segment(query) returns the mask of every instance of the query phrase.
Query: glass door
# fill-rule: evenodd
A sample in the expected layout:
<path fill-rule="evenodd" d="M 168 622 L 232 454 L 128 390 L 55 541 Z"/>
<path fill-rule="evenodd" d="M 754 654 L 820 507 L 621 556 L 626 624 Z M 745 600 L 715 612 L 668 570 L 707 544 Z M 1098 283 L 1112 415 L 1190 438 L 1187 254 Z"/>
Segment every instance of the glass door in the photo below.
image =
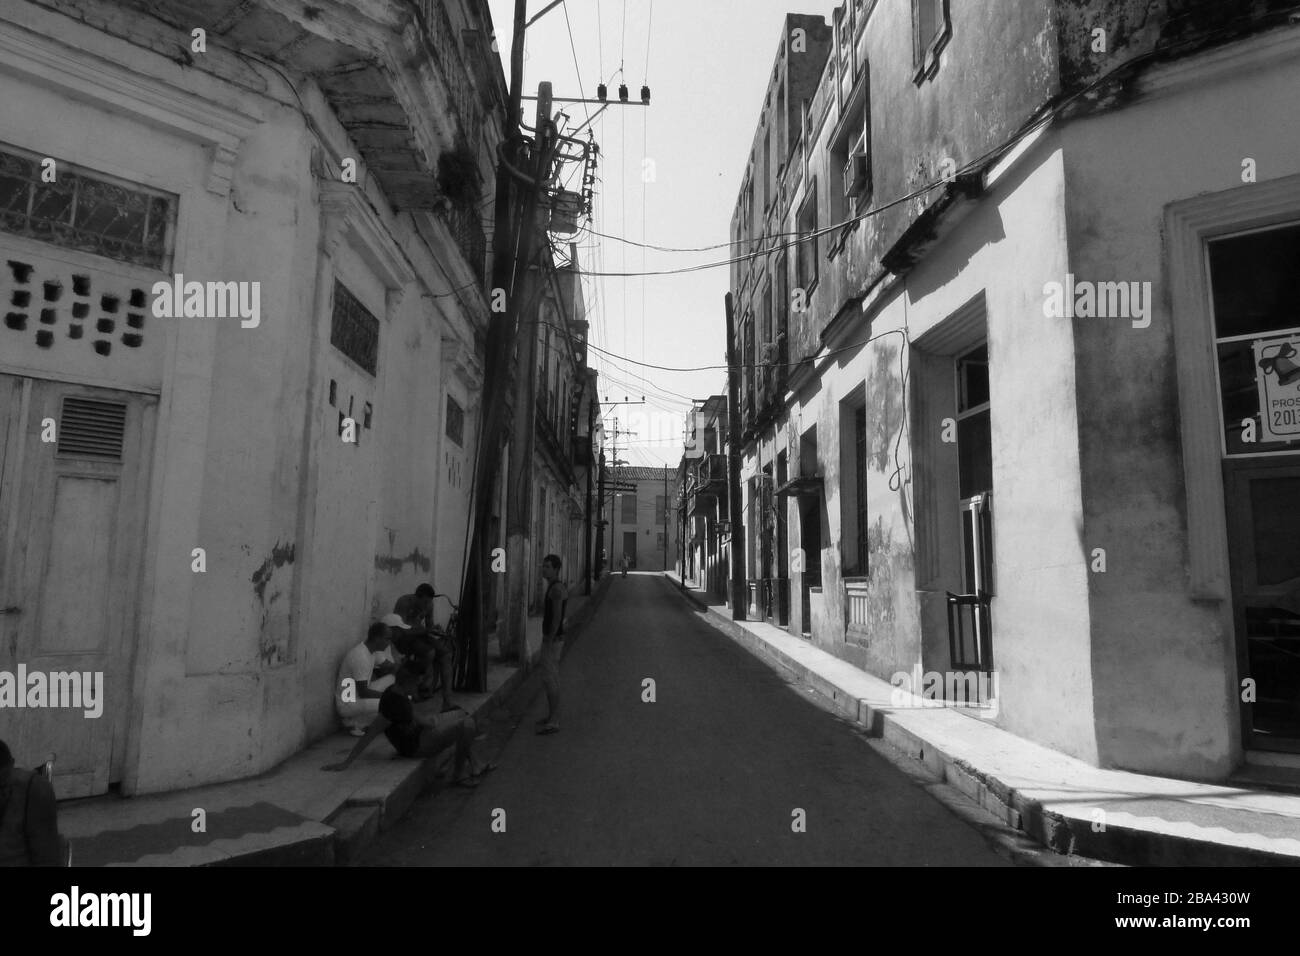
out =
<path fill-rule="evenodd" d="M 962 529 L 961 556 L 963 594 L 949 594 L 949 633 L 951 666 L 957 670 L 992 671 L 992 643 L 990 602 L 993 592 L 992 449 L 988 353 L 986 344 L 958 356 L 956 363 L 958 482 L 958 502 Z"/>
<path fill-rule="evenodd" d="M 1234 621 L 1244 744 L 1253 749 L 1300 752 L 1300 222 L 1210 240 L 1208 250 L 1221 408 L 1223 471 Z"/>

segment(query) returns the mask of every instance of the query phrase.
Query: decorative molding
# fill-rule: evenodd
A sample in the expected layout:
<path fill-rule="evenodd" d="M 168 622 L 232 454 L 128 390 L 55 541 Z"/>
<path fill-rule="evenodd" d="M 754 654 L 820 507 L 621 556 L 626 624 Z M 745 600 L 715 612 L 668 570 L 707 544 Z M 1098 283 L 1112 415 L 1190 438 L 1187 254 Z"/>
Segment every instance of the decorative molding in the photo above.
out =
<path fill-rule="evenodd" d="M 466 387 L 470 404 L 467 408 L 477 408 L 483 380 L 483 368 L 472 346 L 454 337 L 443 336 L 441 340 L 442 354 L 442 365 L 445 376 L 455 375 Z"/>
<path fill-rule="evenodd" d="M 1222 469 L 1221 409 L 1217 383 L 1215 346 L 1209 302 L 1209 279 L 1204 243 L 1216 236 L 1300 220 L 1300 174 L 1270 181 L 1251 184 L 1170 204 L 1166 210 L 1166 227 L 1171 316 L 1177 366 L 1187 524 L 1190 590 L 1193 600 L 1224 601 L 1230 596 L 1226 519 Z"/>
<path fill-rule="evenodd" d="M 327 237 L 324 242 L 336 242 L 340 239 L 346 240 L 371 269 L 389 292 L 402 293 L 406 285 L 414 280 L 415 272 L 383 222 L 367 201 L 359 185 L 329 181 L 320 183 L 322 219 L 322 231 Z"/>
<path fill-rule="evenodd" d="M 1300 57 L 1300 26 L 1289 26 L 1254 34 L 1207 51 L 1194 53 L 1167 64 L 1154 65 L 1142 75 L 1137 84 L 1138 96 L 1144 98 L 1179 92 L 1191 85 L 1213 84 L 1238 77 L 1251 70 L 1262 69 L 1279 63 L 1294 64 Z"/>
<path fill-rule="evenodd" d="M 243 141 L 261 121 L 260 117 L 232 109 L 102 58 L 71 47 L 11 23 L 0 21 L 0 71 L 23 77 L 43 87 L 53 89 L 111 112 L 124 115 L 208 147 L 210 166 L 205 187 L 220 198 L 228 195 L 236 158 Z"/>
<path fill-rule="evenodd" d="M 406 287 L 399 288 L 387 288 L 385 295 L 385 307 L 390 320 L 399 309 L 406 293 Z"/>

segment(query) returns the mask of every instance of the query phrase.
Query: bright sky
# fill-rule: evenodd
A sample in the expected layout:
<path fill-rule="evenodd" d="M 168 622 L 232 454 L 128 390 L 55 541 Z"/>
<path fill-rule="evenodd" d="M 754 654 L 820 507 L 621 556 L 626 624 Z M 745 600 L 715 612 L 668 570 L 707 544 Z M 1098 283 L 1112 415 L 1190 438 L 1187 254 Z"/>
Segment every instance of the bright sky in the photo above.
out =
<path fill-rule="evenodd" d="M 643 82 L 651 88 L 651 107 L 610 105 L 592 124 L 601 153 L 592 229 L 609 235 L 672 248 L 721 245 L 711 251 L 663 253 L 580 232 L 580 264 L 585 272 L 637 272 L 677 268 L 726 259 L 732 212 L 787 11 L 830 16 L 836 0 L 568 0 L 528 28 L 523 86 L 525 95 L 535 95 L 539 81 L 550 80 L 556 97 L 594 96 L 602 79 L 616 102 L 618 83 L 626 81 L 631 102 L 638 103 Z M 730 271 L 724 266 L 680 275 L 589 279 L 585 287 L 593 345 L 631 360 L 665 366 L 688 367 L 725 364 L 725 316 L 723 306 Z M 656 370 L 592 353 L 589 358 L 601 377 L 600 395 L 611 402 L 645 397 L 646 404 L 607 408 L 606 429 L 618 418 L 622 428 L 639 432 L 619 440 L 620 457 L 632 464 L 676 466 L 681 457 L 683 422 L 691 400 L 725 392 L 725 371 L 679 372 Z M 514 0 L 489 0 L 498 44 L 508 78 Z M 587 117 L 582 104 L 558 104 L 578 127 Z M 528 0 L 530 18 L 550 0 Z M 653 161 L 654 181 L 642 181 L 647 159 Z M 532 126 L 533 101 L 524 101 L 526 121 Z"/>

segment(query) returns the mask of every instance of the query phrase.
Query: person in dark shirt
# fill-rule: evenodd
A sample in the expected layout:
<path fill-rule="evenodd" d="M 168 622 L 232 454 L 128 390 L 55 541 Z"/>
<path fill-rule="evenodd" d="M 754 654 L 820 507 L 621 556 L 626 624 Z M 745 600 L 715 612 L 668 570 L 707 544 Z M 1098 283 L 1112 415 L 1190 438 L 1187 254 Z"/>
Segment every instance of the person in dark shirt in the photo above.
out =
<path fill-rule="evenodd" d="M 57 825 L 57 814 L 54 791 L 49 781 L 38 771 L 17 768 L 8 746 L 0 740 L 0 866 L 62 866 L 64 861 Z"/>
<path fill-rule="evenodd" d="M 421 583 L 413 594 L 402 595 L 395 603 L 394 611 L 409 628 L 394 640 L 399 651 L 426 669 L 421 679 L 421 690 L 428 690 L 435 675 L 441 675 L 441 691 L 444 713 L 456 709 L 450 697 L 453 680 L 454 642 L 438 629 L 433 618 L 433 606 L 436 592 L 429 583 Z"/>
<path fill-rule="evenodd" d="M 469 716 L 454 720 L 432 722 L 416 713 L 411 699 L 418 689 L 421 672 L 416 666 L 405 664 L 397 671 L 396 682 L 381 695 L 378 714 L 343 762 L 324 766 L 327 771 L 345 770 L 369 745 L 382 732 L 400 756 L 412 758 L 432 757 L 454 744 L 456 748 L 453 781 L 460 786 L 477 787 L 482 775 L 496 768 L 492 763 L 479 764 L 471 750 L 477 727 Z M 469 773 L 464 773 L 467 764 Z"/>
<path fill-rule="evenodd" d="M 564 616 L 567 593 L 566 588 L 558 580 L 562 562 L 558 555 L 548 554 L 542 562 L 542 575 L 547 585 L 544 601 L 543 622 L 543 642 L 540 655 L 540 667 L 548 705 L 548 715 L 538 722 L 538 734 L 556 734 L 559 730 L 560 702 L 559 667 L 564 638 Z"/>

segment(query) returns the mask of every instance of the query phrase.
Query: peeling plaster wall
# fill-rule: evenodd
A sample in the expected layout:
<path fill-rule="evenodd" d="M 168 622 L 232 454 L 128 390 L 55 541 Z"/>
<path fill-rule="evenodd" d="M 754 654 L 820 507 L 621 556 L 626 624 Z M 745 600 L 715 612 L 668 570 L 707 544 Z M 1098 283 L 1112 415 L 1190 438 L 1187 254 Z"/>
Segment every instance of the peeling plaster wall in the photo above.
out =
<path fill-rule="evenodd" d="M 1072 371 L 1075 334 L 1068 321 L 1044 318 L 1042 286 L 1062 276 L 1067 264 L 1064 161 L 1060 141 L 1049 135 L 1027 152 L 960 225 L 907 276 L 908 322 L 913 342 L 983 293 L 987 321 L 991 398 L 995 596 L 991 602 L 992 650 L 1000 697 L 999 726 L 1087 761 L 1096 760 L 1086 559 L 1080 529 L 1083 523 L 1079 470 L 1079 426 Z M 947 661 L 946 615 L 930 624 L 943 635 L 938 656 L 928 649 L 926 666 Z M 960 573 L 954 566 L 936 582 L 939 590 L 960 588 Z M 957 508 L 955 493 L 945 506 Z"/>
<path fill-rule="evenodd" d="M 459 580 L 459 540 L 454 571 L 435 567 L 443 425 L 443 336 L 469 338 L 486 320 L 486 308 L 452 301 L 435 310 L 421 295 L 423 282 L 445 290 L 448 272 L 429 268 L 391 310 L 385 283 L 345 240 L 327 265 L 381 322 L 378 374 L 372 378 L 330 344 L 330 300 L 317 297 L 322 256 L 320 189 L 311 169 L 320 148 L 280 79 L 266 97 L 251 91 L 265 84 L 258 73 L 235 85 L 224 81 L 232 55 L 214 50 L 212 70 L 185 68 L 143 48 L 166 46 L 170 29 L 158 21 L 85 0 L 54 5 L 87 12 L 88 28 L 33 4 L 16 8 L 17 21 L 109 62 L 127 64 L 148 83 L 185 92 L 256 119 L 234 158 L 229 196 L 209 191 L 205 149 L 115 113 L 47 90 L 45 113 L 58 116 L 58 135 L 33 135 L 25 146 L 59 151 L 70 160 L 182 193 L 174 269 L 188 281 L 260 281 L 260 325 L 243 329 L 238 319 L 153 319 L 150 323 L 192 323 L 182 335 L 169 328 L 158 416 L 135 667 L 129 710 L 124 792 L 141 794 L 260 774 L 337 725 L 331 697 L 338 660 L 398 595 L 437 575 L 440 591 Z M 428 263 L 428 248 L 371 185 L 364 188 L 381 224 L 412 263 Z M 339 407 L 352 398 L 360 445 L 345 446 L 337 434 L 339 408 L 328 405 L 329 380 L 338 382 Z M 324 111 L 318 90 L 301 91 L 327 141 L 348 146 L 340 125 Z M 442 263 L 464 271 L 460 249 L 430 241 Z M 442 497 L 443 523 L 465 511 L 452 495 Z M 206 550 L 206 571 L 191 571 L 191 548 Z M 366 401 L 374 408 L 371 429 L 361 424 Z M 467 415 L 466 441 L 472 441 L 475 421 Z"/>
<path fill-rule="evenodd" d="M 1152 282 L 1151 327 L 1138 330 L 1122 319 L 1076 319 L 1078 402 L 1089 410 L 1080 427 L 1087 546 L 1106 548 L 1108 573 L 1090 575 L 1100 757 L 1105 765 L 1190 778 L 1220 779 L 1240 761 L 1239 717 L 1233 682 L 1236 669 L 1231 604 L 1195 603 L 1189 597 L 1187 524 L 1174 322 L 1163 220 L 1169 203 L 1241 187 L 1241 158 L 1256 158 L 1260 182 L 1300 173 L 1300 128 L 1295 121 L 1295 98 L 1300 86 L 1300 67 L 1293 55 L 1248 73 L 1249 56 L 1227 74 L 1201 79 L 1194 74 L 1164 94 L 1137 98 L 1125 109 L 1064 126 L 1071 270 L 1081 279 Z M 1207 132 L 1205 117 L 1214 117 L 1213 136 Z"/>
<path fill-rule="evenodd" d="M 1215 44 L 1282 21 L 1281 12 L 1294 9 L 1294 0 L 1055 0 L 1062 86 L 1068 89 L 1082 86 L 1132 58 L 1153 52 L 1162 57 L 1187 55 L 1208 44 Z M 1104 50 L 1096 49 L 1100 44 L 1096 30 L 1105 30 Z"/>

